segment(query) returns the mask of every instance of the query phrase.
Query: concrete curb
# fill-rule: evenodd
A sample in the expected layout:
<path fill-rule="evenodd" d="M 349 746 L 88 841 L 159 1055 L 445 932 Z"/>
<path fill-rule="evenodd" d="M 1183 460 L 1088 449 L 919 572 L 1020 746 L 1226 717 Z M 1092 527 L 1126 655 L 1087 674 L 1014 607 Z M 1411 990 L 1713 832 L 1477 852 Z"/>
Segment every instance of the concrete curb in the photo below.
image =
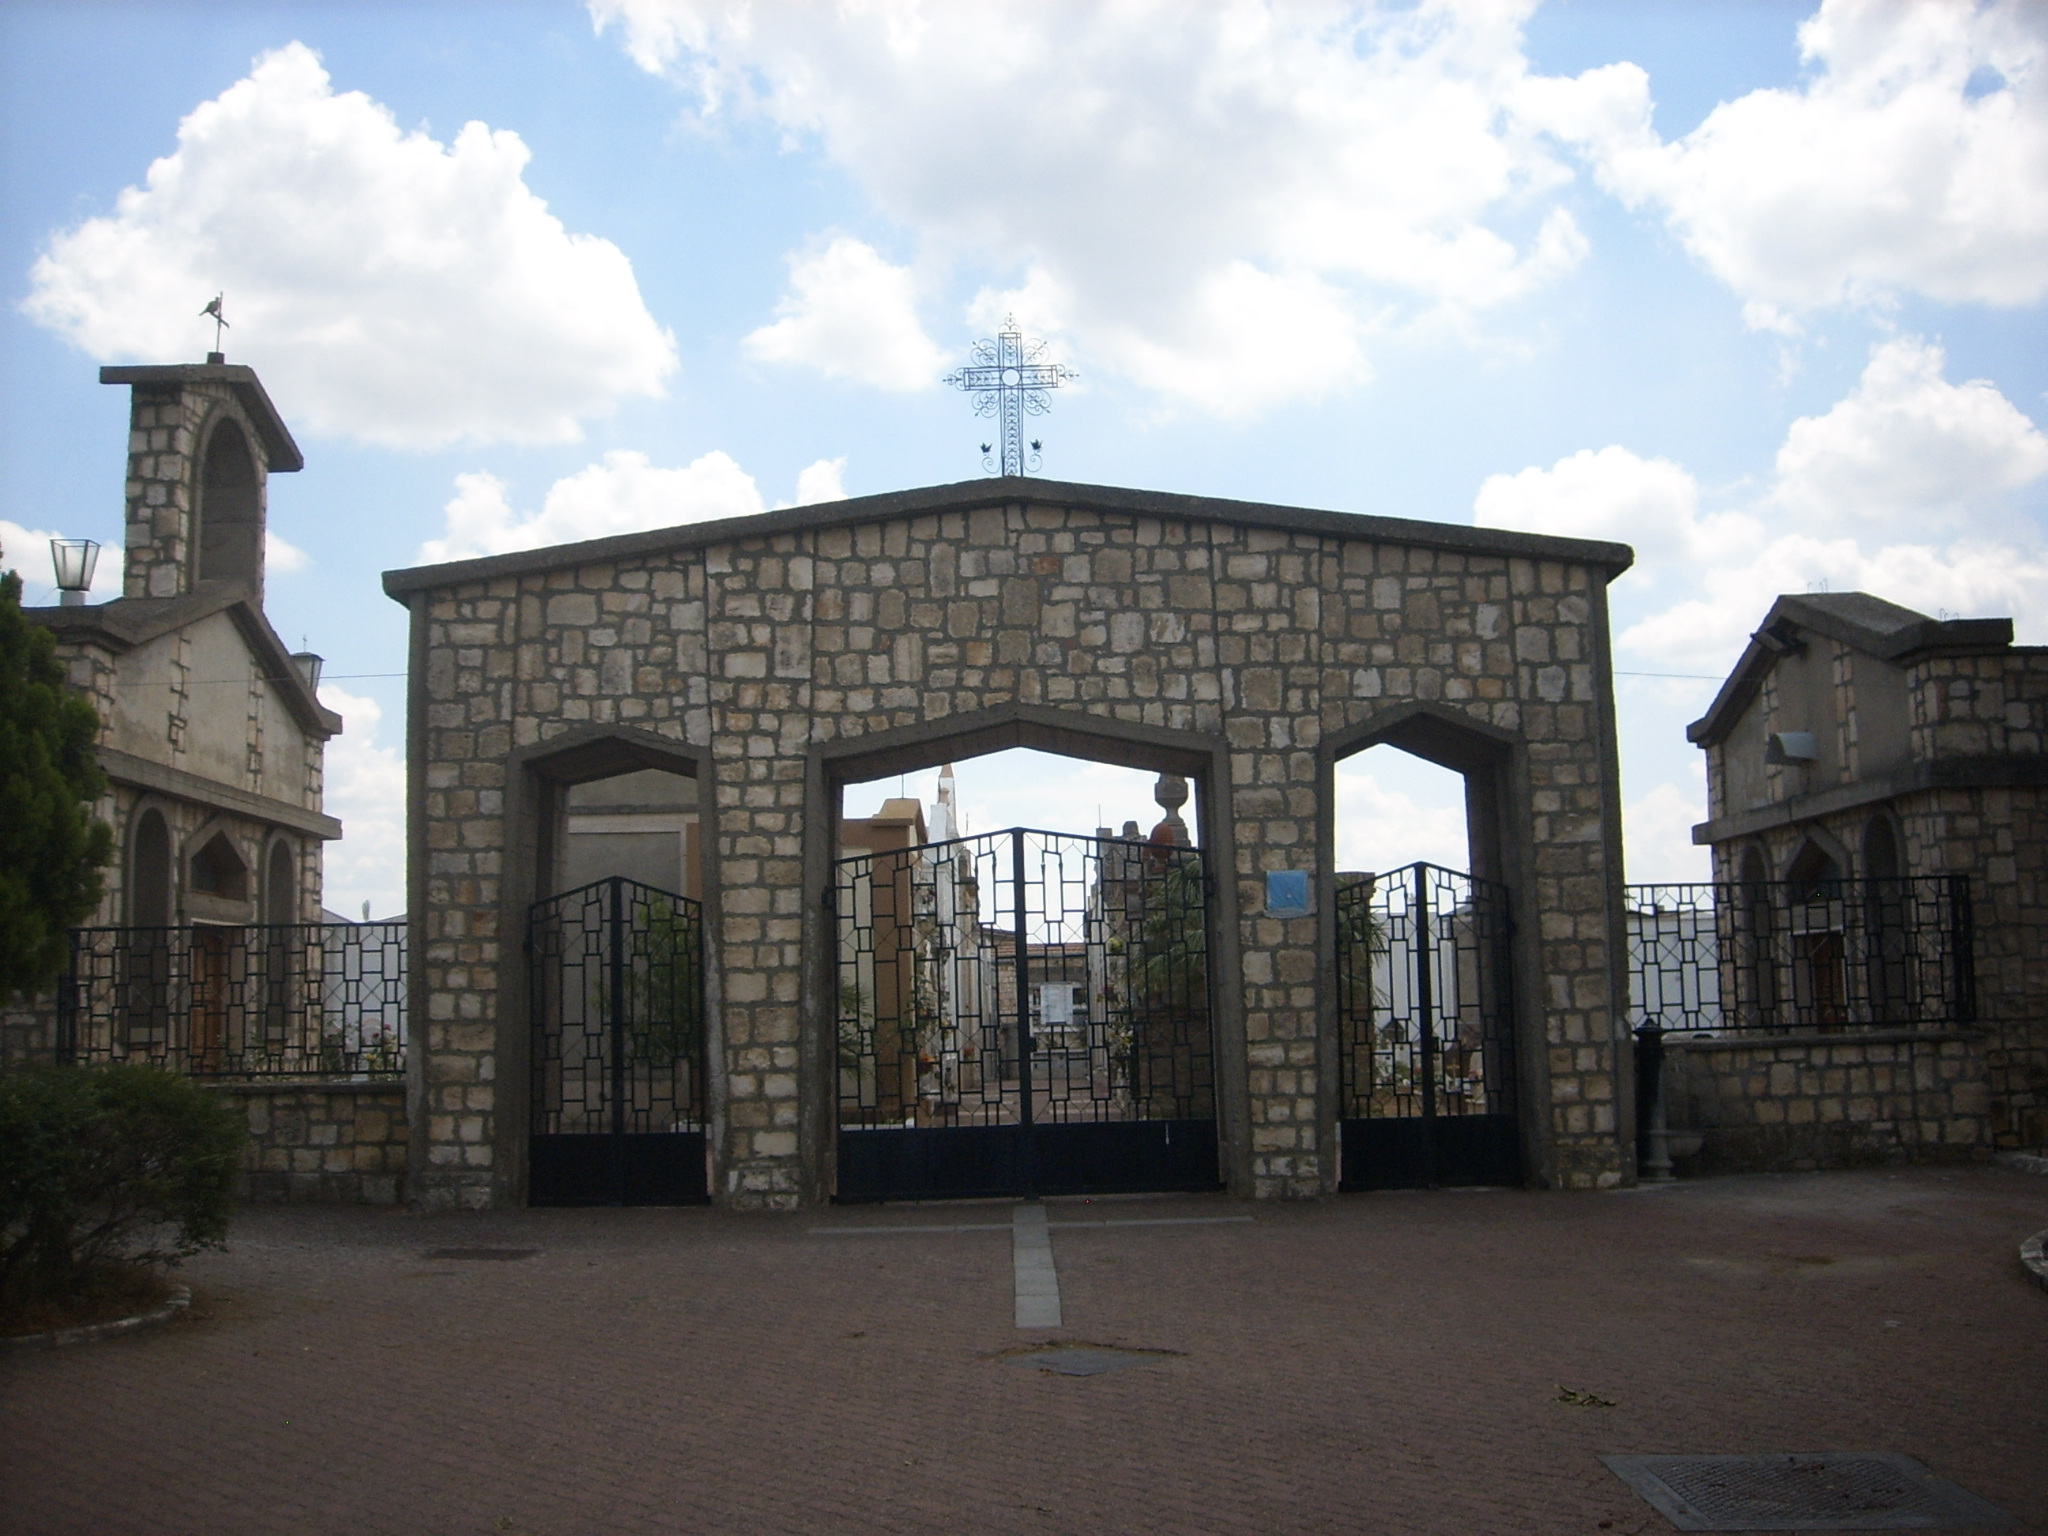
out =
<path fill-rule="evenodd" d="M 98 1324 L 51 1332 L 0 1339 L 0 1354 L 55 1348 L 97 1340 L 136 1331 L 170 1321 L 191 1305 L 191 1290 L 181 1285 L 174 1288 L 169 1298 L 152 1310 Z"/>
<path fill-rule="evenodd" d="M 2025 1240 L 2018 1251 L 2022 1267 L 2043 1291 L 2048 1291 L 2048 1228 Z"/>
<path fill-rule="evenodd" d="M 1995 1153 L 1994 1160 L 1998 1165 L 2017 1171 L 2039 1175 L 2048 1175 L 2048 1156 L 2016 1152 Z"/>

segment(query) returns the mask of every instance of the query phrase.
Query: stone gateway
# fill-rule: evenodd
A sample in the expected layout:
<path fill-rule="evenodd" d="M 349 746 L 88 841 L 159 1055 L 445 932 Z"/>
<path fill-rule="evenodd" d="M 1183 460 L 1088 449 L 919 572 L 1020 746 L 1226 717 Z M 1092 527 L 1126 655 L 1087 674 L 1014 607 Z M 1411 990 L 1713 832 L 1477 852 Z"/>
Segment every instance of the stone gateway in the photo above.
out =
<path fill-rule="evenodd" d="M 692 782 L 700 907 L 705 1187 L 728 1207 L 789 1208 L 832 1198 L 837 1174 L 837 931 L 830 896 L 843 785 L 1021 746 L 1186 777 L 1208 873 L 1205 924 L 1220 1179 L 1239 1196 L 1313 1197 L 1337 1188 L 1340 1126 L 1332 773 L 1343 756 L 1388 742 L 1464 775 L 1474 876 L 1506 889 L 1514 1039 L 1511 1102 L 1526 1179 L 1543 1187 L 1604 1188 L 1634 1177 L 1619 788 L 1605 587 L 1633 558 L 1623 545 L 1018 478 L 995 478 L 386 574 L 385 591 L 410 609 L 411 1199 L 428 1206 L 500 1206 L 528 1200 L 534 1105 L 554 1068 L 534 1060 L 529 914 L 566 888 L 571 790 L 653 770 Z"/>

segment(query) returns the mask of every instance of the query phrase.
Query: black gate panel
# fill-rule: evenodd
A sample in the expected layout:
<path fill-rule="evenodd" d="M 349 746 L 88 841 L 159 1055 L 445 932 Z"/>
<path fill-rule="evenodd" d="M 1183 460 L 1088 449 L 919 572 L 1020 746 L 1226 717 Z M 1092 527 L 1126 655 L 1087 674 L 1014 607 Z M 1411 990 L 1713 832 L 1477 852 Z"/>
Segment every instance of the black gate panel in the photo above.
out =
<path fill-rule="evenodd" d="M 536 1205 L 651 1205 L 700 1203 L 709 1199 L 704 1112 L 705 1072 L 701 906 L 692 900 L 620 877 L 612 877 L 533 905 L 527 930 L 533 1025 L 529 1201 Z"/>
<path fill-rule="evenodd" d="M 1340 1189 L 1348 1190 L 1521 1183 L 1520 1132 L 1514 1112 L 1513 1018 L 1509 988 L 1508 909 L 1506 888 L 1459 873 L 1420 863 L 1385 875 L 1340 885 L 1336 902 L 1338 1009 L 1342 1039 Z"/>
<path fill-rule="evenodd" d="M 1201 856 L 1188 847 L 1017 830 L 841 860 L 834 887 L 839 937 L 839 1200 L 1217 1188 L 1216 1109 L 1206 950 L 1207 893 Z"/>
<path fill-rule="evenodd" d="M 1220 1189 L 1216 1122 L 1211 1119 L 862 1130 L 842 1133 L 839 1140 L 838 1198 L 842 1203 L 886 1199 L 1010 1197 L 1023 1193 L 1053 1195 L 1188 1191 Z"/>

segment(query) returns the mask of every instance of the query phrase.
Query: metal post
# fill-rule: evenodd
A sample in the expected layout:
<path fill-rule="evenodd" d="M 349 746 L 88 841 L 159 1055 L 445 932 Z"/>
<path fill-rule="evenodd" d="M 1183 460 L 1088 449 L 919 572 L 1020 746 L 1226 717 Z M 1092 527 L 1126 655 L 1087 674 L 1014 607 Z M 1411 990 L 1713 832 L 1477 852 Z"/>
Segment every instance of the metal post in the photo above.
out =
<path fill-rule="evenodd" d="M 623 877 L 614 875 L 608 881 L 607 957 L 610 1007 L 612 1130 L 612 1179 L 614 1204 L 625 1204 L 625 1105 L 626 1067 L 624 919 Z"/>
<path fill-rule="evenodd" d="M 79 974 L 79 951 L 86 938 L 80 931 L 74 929 L 67 936 L 67 959 L 66 968 L 58 989 L 57 1037 L 54 1043 L 56 1060 L 63 1064 L 71 1064 L 77 1060 L 77 1023 L 82 985 Z M 130 957 L 123 956 L 117 946 L 115 977 L 120 978 L 119 962 Z"/>
<path fill-rule="evenodd" d="M 1968 875 L 1954 874 L 1949 877 L 1952 910 L 1951 963 L 1953 980 L 1952 1017 L 1958 1024 L 1976 1023 L 1976 980 L 1974 966 L 1974 916 Z"/>
<path fill-rule="evenodd" d="M 1422 1087 L 1425 1157 L 1429 1185 L 1435 1187 L 1437 1171 L 1435 1065 L 1436 1052 L 1430 918 L 1427 865 L 1419 861 L 1411 868 L 1415 884 L 1413 907 L 1415 928 L 1416 984 Z"/>
<path fill-rule="evenodd" d="M 1663 1061 L 1662 1028 L 1656 1021 L 1644 1023 L 1637 1031 L 1638 1048 L 1641 1058 L 1638 1080 L 1644 1089 L 1647 1151 L 1640 1170 L 1642 1183 L 1672 1182 L 1672 1160 L 1670 1155 L 1667 1110 L 1663 1082 Z"/>
<path fill-rule="evenodd" d="M 1023 829 L 1012 829 L 1013 914 L 1015 922 L 1014 962 L 1017 1000 L 1017 1036 L 1019 1056 L 1019 1168 L 1020 1193 L 1026 1198 L 1035 1198 L 1034 1093 L 1032 1071 L 1033 1044 L 1028 985 L 1028 943 L 1026 865 Z"/>

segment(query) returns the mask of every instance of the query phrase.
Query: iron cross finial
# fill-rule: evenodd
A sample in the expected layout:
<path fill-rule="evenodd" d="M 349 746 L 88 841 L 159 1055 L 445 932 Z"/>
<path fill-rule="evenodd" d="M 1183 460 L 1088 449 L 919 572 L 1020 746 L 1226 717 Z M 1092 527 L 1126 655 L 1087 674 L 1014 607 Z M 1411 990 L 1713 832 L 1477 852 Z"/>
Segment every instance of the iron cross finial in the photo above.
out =
<path fill-rule="evenodd" d="M 1040 468 L 1040 442 L 1035 439 L 1026 444 L 1021 426 L 1024 415 L 1043 415 L 1051 409 L 1045 393 L 1078 376 L 1072 369 L 1045 361 L 1045 342 L 1025 340 L 1012 315 L 994 339 L 977 341 L 972 348 L 974 362 L 946 376 L 944 382 L 973 396 L 976 416 L 999 416 L 1000 466 L 992 444 L 981 445 L 985 472 L 1019 476 Z"/>

